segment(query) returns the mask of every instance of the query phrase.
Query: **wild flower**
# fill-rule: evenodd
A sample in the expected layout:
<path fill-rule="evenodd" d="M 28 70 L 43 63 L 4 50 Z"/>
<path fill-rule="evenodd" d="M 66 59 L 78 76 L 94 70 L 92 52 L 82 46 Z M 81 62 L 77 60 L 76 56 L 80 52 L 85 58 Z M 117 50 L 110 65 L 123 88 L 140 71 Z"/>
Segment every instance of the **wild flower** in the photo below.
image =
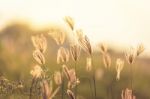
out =
<path fill-rule="evenodd" d="M 40 50 L 41 53 L 44 53 L 45 52 L 47 47 L 47 43 L 46 39 L 43 34 L 39 35 L 33 36 L 31 38 L 33 44 L 36 49 L 36 50 Z"/>
<path fill-rule="evenodd" d="M 105 68 L 110 68 L 111 64 L 111 58 L 109 54 L 107 53 L 103 55 L 103 61 Z"/>
<path fill-rule="evenodd" d="M 64 19 L 64 20 L 73 31 L 74 29 L 74 21 L 72 17 L 68 16 L 67 15 Z"/>
<path fill-rule="evenodd" d="M 30 71 L 30 73 L 33 77 L 34 78 L 40 78 L 42 74 L 43 70 L 42 69 L 39 65 L 35 65 L 37 66 L 34 66 L 33 70 Z"/>
<path fill-rule="evenodd" d="M 139 56 L 145 49 L 143 44 L 139 44 L 137 47 L 137 56 Z"/>
<path fill-rule="evenodd" d="M 81 49 L 79 45 L 75 44 L 76 45 L 71 45 L 70 48 L 70 52 L 73 60 L 76 61 L 77 61 L 80 55 L 80 51 Z"/>
<path fill-rule="evenodd" d="M 40 64 L 45 64 L 45 60 L 44 56 L 39 50 L 35 50 L 33 53 L 33 58 Z"/>
<path fill-rule="evenodd" d="M 118 58 L 116 62 L 116 68 L 117 74 L 116 79 L 119 80 L 120 78 L 120 74 L 122 70 L 124 65 L 124 61 L 122 59 Z"/>
<path fill-rule="evenodd" d="M 60 72 L 58 71 L 57 70 L 54 74 L 54 80 L 57 85 L 61 85 L 62 83 L 62 76 Z"/>
<path fill-rule="evenodd" d="M 61 64 L 59 63 L 63 62 L 61 63 L 65 62 L 65 63 L 69 61 L 70 53 L 69 55 L 69 50 L 63 47 L 61 47 L 58 49 L 57 56 L 57 64 Z"/>
<path fill-rule="evenodd" d="M 122 99 L 136 99 L 136 98 L 133 94 L 132 90 L 131 90 L 127 88 L 124 90 L 122 90 L 122 94 L 121 95 Z"/>

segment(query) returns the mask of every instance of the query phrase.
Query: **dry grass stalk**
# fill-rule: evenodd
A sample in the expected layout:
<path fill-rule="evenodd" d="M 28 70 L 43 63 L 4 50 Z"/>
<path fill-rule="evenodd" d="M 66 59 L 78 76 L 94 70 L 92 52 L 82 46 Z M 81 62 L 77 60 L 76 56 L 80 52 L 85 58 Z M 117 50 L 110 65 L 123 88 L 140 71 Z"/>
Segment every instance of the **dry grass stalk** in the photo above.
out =
<path fill-rule="evenodd" d="M 58 71 L 57 70 L 54 74 L 54 80 L 57 85 L 61 85 L 62 83 L 62 76 L 60 72 Z"/>
<path fill-rule="evenodd" d="M 70 98 L 71 99 L 75 99 L 75 95 L 74 94 L 71 90 L 67 90 L 67 93 Z"/>
<path fill-rule="evenodd" d="M 34 78 L 40 78 L 42 74 L 43 70 L 42 69 L 39 65 L 35 65 L 37 66 L 34 66 L 33 70 L 30 71 L 30 73 L 33 77 Z"/>
<path fill-rule="evenodd" d="M 136 98 L 133 94 L 132 90 L 131 90 L 127 88 L 126 87 L 125 91 L 123 90 L 121 95 L 122 99 L 136 99 Z"/>
<path fill-rule="evenodd" d="M 145 49 L 143 44 L 139 44 L 137 47 L 137 56 L 139 56 Z"/>
<path fill-rule="evenodd" d="M 41 53 L 44 53 L 45 52 L 47 47 L 47 43 L 46 39 L 43 34 L 39 35 L 33 36 L 31 38 L 33 44 L 36 49 L 41 51 Z"/>
<path fill-rule="evenodd" d="M 70 52 L 72 57 L 74 61 L 77 61 L 80 55 L 80 50 L 81 50 L 80 46 L 76 44 L 77 45 L 71 45 L 70 48 Z"/>
<path fill-rule="evenodd" d="M 86 60 L 86 69 L 89 73 L 92 69 L 92 61 L 91 57 L 87 57 Z"/>
<path fill-rule="evenodd" d="M 45 58 L 43 54 L 38 50 L 35 50 L 33 53 L 33 58 L 40 64 L 45 64 Z"/>
<path fill-rule="evenodd" d="M 123 60 L 118 58 L 116 62 L 116 68 L 117 74 L 116 79 L 119 80 L 120 78 L 120 74 L 122 70 L 124 65 L 124 61 Z"/>
<path fill-rule="evenodd" d="M 57 64 L 62 63 L 60 62 L 65 62 L 65 63 L 69 61 L 69 55 L 70 57 L 69 50 L 68 49 L 61 47 L 58 49 L 57 56 Z"/>
<path fill-rule="evenodd" d="M 110 68 L 111 64 L 111 58 L 109 54 L 107 53 L 103 55 L 103 61 L 105 68 Z"/>
<path fill-rule="evenodd" d="M 69 16 L 66 16 L 64 19 L 64 20 L 73 31 L 74 29 L 74 23 L 75 25 L 73 18 Z"/>

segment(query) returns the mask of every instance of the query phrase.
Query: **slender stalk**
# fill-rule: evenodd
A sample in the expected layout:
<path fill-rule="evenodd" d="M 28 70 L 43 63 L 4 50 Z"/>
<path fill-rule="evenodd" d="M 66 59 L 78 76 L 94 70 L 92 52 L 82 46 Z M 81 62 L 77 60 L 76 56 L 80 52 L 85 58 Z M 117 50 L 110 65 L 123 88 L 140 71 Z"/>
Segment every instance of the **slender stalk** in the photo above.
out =
<path fill-rule="evenodd" d="M 63 93 L 64 89 L 64 80 L 63 73 L 63 69 L 61 69 L 62 75 L 62 79 L 61 92 L 61 99 L 64 99 L 64 91 Z"/>
<path fill-rule="evenodd" d="M 76 78 L 77 78 L 77 61 L 75 61 L 75 68 Z M 75 99 L 77 98 L 77 84 L 75 87 Z M 76 80 L 77 80 L 77 79 L 76 79 Z"/>
<path fill-rule="evenodd" d="M 88 80 L 90 87 L 91 93 L 92 95 L 91 96 L 92 98 L 90 99 L 94 99 L 94 97 L 92 89 L 92 83 L 90 79 L 85 77 L 80 78 L 83 79 L 84 79 Z"/>
<path fill-rule="evenodd" d="M 131 89 L 133 90 L 133 65 L 131 65 L 130 68 L 130 72 L 131 76 L 130 74 L 130 79 L 131 83 L 130 81 L 131 85 Z"/>
<path fill-rule="evenodd" d="M 96 99 L 96 86 L 95 73 L 95 67 L 92 61 L 93 71 L 93 77 L 94 89 L 94 98 Z M 91 58 L 93 61 L 93 56 L 91 54 Z"/>

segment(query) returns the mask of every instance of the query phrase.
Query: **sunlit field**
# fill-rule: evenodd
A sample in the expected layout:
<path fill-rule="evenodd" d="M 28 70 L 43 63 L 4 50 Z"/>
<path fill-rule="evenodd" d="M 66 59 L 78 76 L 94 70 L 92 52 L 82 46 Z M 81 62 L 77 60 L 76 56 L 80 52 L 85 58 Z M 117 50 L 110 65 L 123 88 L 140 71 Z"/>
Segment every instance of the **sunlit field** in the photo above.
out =
<path fill-rule="evenodd" d="M 84 1 L 76 0 L 42 0 L 30 0 L 22 1 L 16 0 L 12 1 L 8 0 L 0 0 L 0 99 L 150 99 L 150 49 L 149 38 L 150 28 L 149 30 L 150 22 L 150 13 L 149 8 L 150 1 L 130 0 L 123 1 L 119 0 L 82 0 Z"/>

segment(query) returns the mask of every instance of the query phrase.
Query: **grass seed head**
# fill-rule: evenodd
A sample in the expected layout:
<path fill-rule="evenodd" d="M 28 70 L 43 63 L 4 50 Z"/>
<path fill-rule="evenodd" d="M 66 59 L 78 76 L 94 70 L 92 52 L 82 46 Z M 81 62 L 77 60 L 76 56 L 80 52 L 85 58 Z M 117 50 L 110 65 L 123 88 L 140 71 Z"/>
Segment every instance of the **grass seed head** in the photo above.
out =
<path fill-rule="evenodd" d="M 134 61 L 136 56 L 136 50 L 134 48 L 130 48 L 128 52 L 125 54 L 126 58 L 126 60 L 127 60 L 129 64 L 133 64 Z"/>
<path fill-rule="evenodd" d="M 107 45 L 105 43 L 101 43 L 100 46 L 100 52 L 103 54 L 107 53 Z"/>
<path fill-rule="evenodd" d="M 124 65 L 124 61 L 122 59 L 118 58 L 116 62 L 116 68 L 117 74 L 116 79 L 119 80 L 120 78 L 120 73 L 122 70 Z"/>
<path fill-rule="evenodd" d="M 31 38 L 33 44 L 36 49 L 41 51 L 43 53 L 46 51 L 47 47 L 47 43 L 46 39 L 43 34 L 39 35 L 33 36 Z"/>
<path fill-rule="evenodd" d="M 103 55 L 103 61 L 105 68 L 110 68 L 111 64 L 111 58 L 109 54 L 107 53 Z"/>
<path fill-rule="evenodd" d="M 65 63 L 69 61 L 70 53 L 69 55 L 69 50 L 63 47 L 61 47 L 58 49 L 57 56 L 57 64 L 61 63 L 62 61 L 62 63 L 65 62 Z"/>
<path fill-rule="evenodd" d="M 70 48 L 70 52 L 72 57 L 74 61 L 77 61 L 80 55 L 80 50 L 81 50 L 80 46 L 76 44 L 77 45 L 71 45 Z"/>
<path fill-rule="evenodd" d="M 89 73 L 92 69 L 92 61 L 91 57 L 87 57 L 86 60 L 86 69 Z"/>
<path fill-rule="evenodd" d="M 33 58 L 40 64 L 45 64 L 45 58 L 43 54 L 38 50 L 35 50 L 33 53 Z"/>
<path fill-rule="evenodd" d="M 74 23 L 75 25 L 73 18 L 69 16 L 66 16 L 64 19 L 64 20 L 73 31 L 74 29 Z"/>
<path fill-rule="evenodd" d="M 92 53 L 92 49 L 91 44 L 88 37 L 85 35 L 84 35 L 82 30 L 77 30 L 76 32 L 78 41 L 80 45 L 85 51 L 91 55 Z"/>
<path fill-rule="evenodd" d="M 66 37 L 66 33 L 64 31 L 60 31 L 59 29 L 54 30 L 56 29 L 52 30 L 51 29 L 50 33 L 48 33 L 56 42 L 57 45 L 62 45 L 64 42 Z"/>
<path fill-rule="evenodd" d="M 60 72 L 58 71 L 57 70 L 54 74 L 54 80 L 57 85 L 61 85 L 62 81 L 62 76 Z"/>
<path fill-rule="evenodd" d="M 34 67 L 30 72 L 30 73 L 33 77 L 34 78 L 40 78 L 42 74 L 43 70 L 42 69 L 39 65 L 38 65 L 34 66 Z"/>
<path fill-rule="evenodd" d="M 122 94 L 121 95 L 122 99 L 136 99 L 136 98 L 133 94 L 132 90 L 131 90 L 127 88 L 124 90 L 122 90 Z"/>
<path fill-rule="evenodd" d="M 139 56 L 145 49 L 143 44 L 139 44 L 137 47 L 137 56 Z"/>

